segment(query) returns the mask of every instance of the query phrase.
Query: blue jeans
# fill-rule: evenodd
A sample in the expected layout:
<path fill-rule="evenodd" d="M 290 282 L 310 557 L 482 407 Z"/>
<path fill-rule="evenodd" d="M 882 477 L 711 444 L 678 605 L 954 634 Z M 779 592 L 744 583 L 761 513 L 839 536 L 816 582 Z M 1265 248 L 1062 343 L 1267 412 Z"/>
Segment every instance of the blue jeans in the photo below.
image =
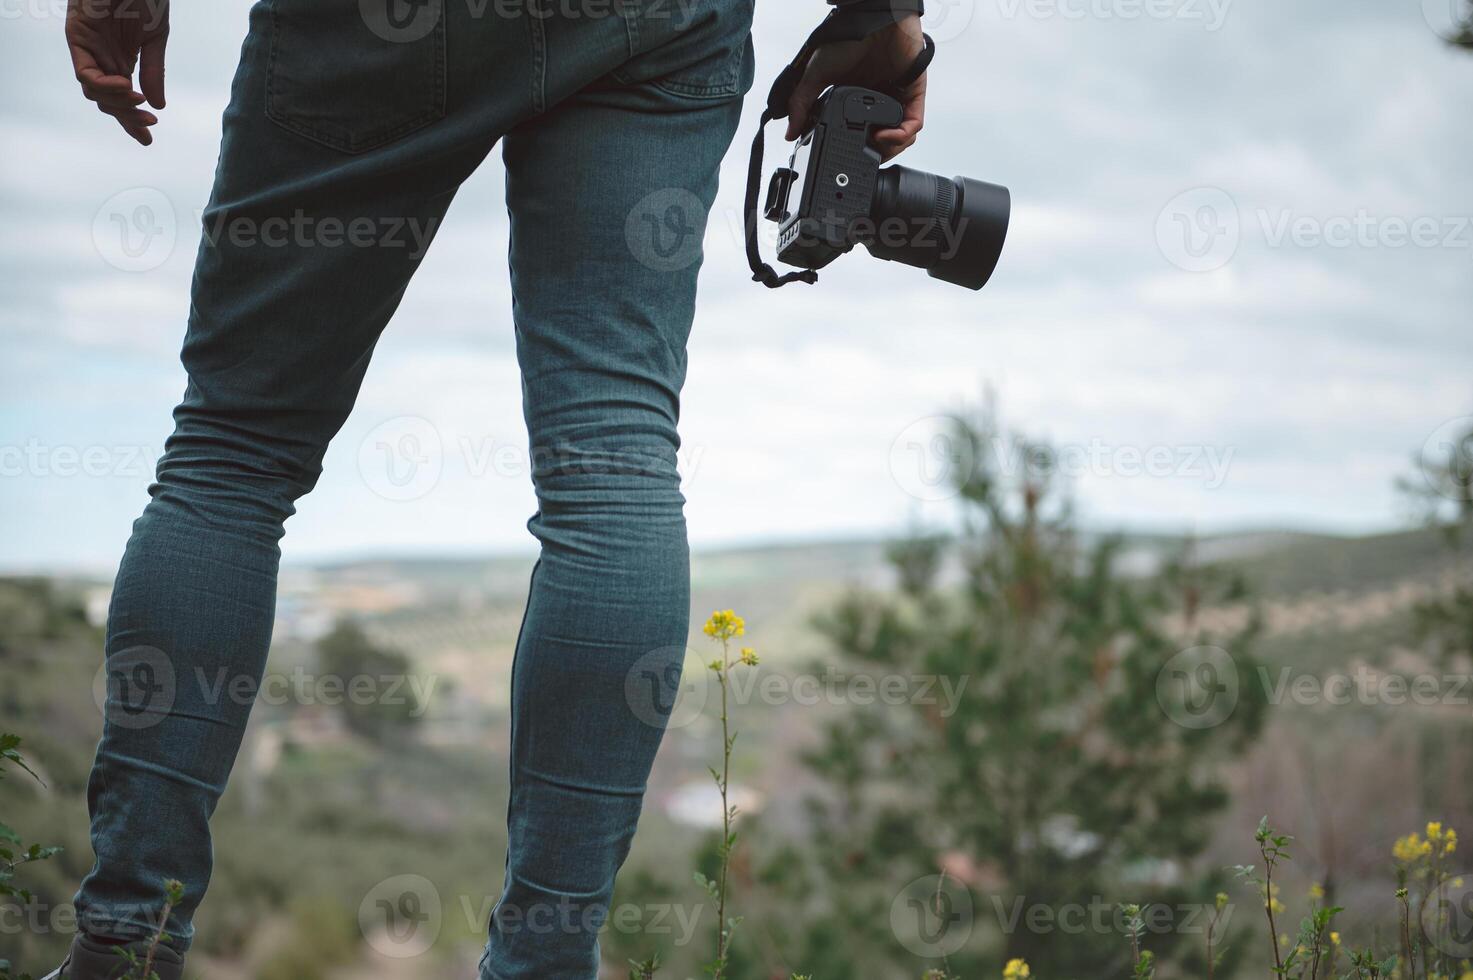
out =
<path fill-rule="evenodd" d="M 707 214 L 752 75 L 751 0 L 264 0 L 254 6 L 224 125 L 222 148 L 198 257 L 182 359 L 190 378 L 145 511 L 136 523 L 114 587 L 107 632 L 108 718 L 88 789 L 96 863 L 77 895 L 82 927 L 99 937 L 140 938 L 163 901 L 162 880 L 176 877 L 187 889 L 170 931 L 183 949 L 212 868 L 209 819 L 226 784 L 250 709 L 270 646 L 283 523 L 319 477 L 324 451 L 352 408 L 377 338 L 391 317 L 457 187 L 501 141 L 507 170 L 515 331 L 539 508 L 528 527 L 542 545 L 513 667 L 509 859 L 480 974 L 488 980 L 589 980 L 597 975 L 597 934 L 633 834 L 689 630 L 688 548 L 676 465 L 678 412 Z M 531 930 L 540 910 L 570 927 Z M 625 682 L 635 668 L 656 685 Z"/>

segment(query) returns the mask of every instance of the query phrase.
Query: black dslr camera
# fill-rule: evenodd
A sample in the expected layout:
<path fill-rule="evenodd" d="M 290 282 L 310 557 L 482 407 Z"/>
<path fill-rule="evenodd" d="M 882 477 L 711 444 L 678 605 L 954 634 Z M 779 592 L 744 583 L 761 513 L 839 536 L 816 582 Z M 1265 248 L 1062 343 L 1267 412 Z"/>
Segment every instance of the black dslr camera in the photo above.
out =
<path fill-rule="evenodd" d="M 860 87 L 841 86 L 830 89 L 814 107 L 812 127 L 798 142 L 789 165 L 773 174 L 764 210 L 765 218 L 779 224 L 778 257 L 784 264 L 817 271 L 862 243 L 874 256 L 928 270 L 932 277 L 976 290 L 985 286 L 1000 259 L 1009 223 L 1011 200 L 1007 188 L 965 177 L 950 179 L 898 165 L 880 169 L 881 154 L 869 144 L 872 133 L 901 125 L 903 106 L 892 96 Z M 805 177 L 795 169 L 800 151 L 809 150 Z M 796 210 L 790 200 L 800 177 L 804 178 Z"/>

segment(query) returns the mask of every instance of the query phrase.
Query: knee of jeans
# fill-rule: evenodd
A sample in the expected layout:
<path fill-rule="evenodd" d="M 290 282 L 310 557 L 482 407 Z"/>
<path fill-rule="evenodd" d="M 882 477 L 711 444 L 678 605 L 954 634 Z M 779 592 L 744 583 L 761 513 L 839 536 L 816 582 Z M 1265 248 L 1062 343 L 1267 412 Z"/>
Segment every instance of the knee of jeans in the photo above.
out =
<path fill-rule="evenodd" d="M 155 482 L 150 488 L 154 511 L 169 511 L 179 518 L 206 525 L 246 526 L 261 529 L 268 537 L 280 538 L 285 520 L 295 512 L 295 501 L 311 491 L 321 473 L 321 451 L 247 436 L 239 432 L 203 433 L 175 431 L 158 465 Z"/>
<path fill-rule="evenodd" d="M 591 536 L 592 540 L 622 545 L 669 543 L 672 539 L 685 540 L 684 499 L 674 449 L 668 444 L 658 448 L 598 449 L 534 449 L 533 478 L 540 508 L 532 528 L 545 542 Z"/>

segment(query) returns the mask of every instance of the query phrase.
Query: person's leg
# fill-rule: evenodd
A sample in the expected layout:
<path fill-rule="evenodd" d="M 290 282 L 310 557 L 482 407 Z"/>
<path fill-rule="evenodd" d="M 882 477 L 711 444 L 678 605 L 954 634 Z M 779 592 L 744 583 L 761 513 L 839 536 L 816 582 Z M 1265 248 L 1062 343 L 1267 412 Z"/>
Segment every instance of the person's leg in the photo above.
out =
<path fill-rule="evenodd" d="M 718 2 L 695 25 L 637 22 L 642 52 L 613 78 L 577 93 L 507 135 L 505 144 L 515 322 L 539 509 L 528 526 L 542 546 L 518 645 L 513 680 L 512 786 L 506 880 L 481 966 L 482 980 L 590 980 L 598 975 L 597 933 L 605 921 L 617 871 L 627 855 L 689 634 L 688 548 L 676 462 L 678 414 L 704 234 L 722 160 L 740 117 L 740 95 L 750 83 L 749 2 Z M 560 81 L 554 54 L 548 85 Z"/>
<path fill-rule="evenodd" d="M 199 256 L 182 359 L 190 378 L 146 508 L 135 525 L 117 576 L 107 625 L 107 719 L 88 790 L 96 864 L 76 896 L 81 928 L 92 936 L 128 941 L 150 934 L 164 899 L 164 879 L 179 879 L 186 889 L 169 928 L 173 945 L 187 949 L 192 937 L 191 918 L 205 891 L 213 864 L 208 820 L 226 784 L 270 645 L 282 524 L 318 477 L 324 450 L 351 408 L 378 335 L 395 308 L 457 186 L 493 146 L 500 131 L 530 113 L 531 50 L 523 24 L 443 22 L 421 37 L 384 40 L 362 19 L 357 0 L 275 0 L 255 7 L 225 120 L 222 148 Z"/>

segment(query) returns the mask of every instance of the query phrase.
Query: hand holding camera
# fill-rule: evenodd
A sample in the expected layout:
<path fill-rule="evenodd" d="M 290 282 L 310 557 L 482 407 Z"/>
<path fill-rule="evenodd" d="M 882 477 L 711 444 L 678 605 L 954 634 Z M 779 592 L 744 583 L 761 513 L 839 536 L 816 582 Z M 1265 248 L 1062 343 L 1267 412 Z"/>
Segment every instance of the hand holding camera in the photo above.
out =
<path fill-rule="evenodd" d="M 877 258 L 924 269 L 934 278 L 978 291 L 989 281 L 1003 250 L 1011 214 L 1011 197 L 1007 188 L 966 177 L 947 178 L 897 165 L 882 169 L 881 165 L 914 143 L 924 121 L 926 73 L 937 49 L 921 28 L 922 0 L 830 0 L 836 7 L 774 83 L 753 144 L 745 207 L 747 256 L 755 281 L 769 288 L 817 281 L 817 271 L 862 244 Z M 797 141 L 790 162 L 773 173 L 764 205 L 759 209 L 766 123 L 788 117 L 787 139 Z M 762 258 L 756 225 L 762 217 L 778 225 L 778 260 L 801 271 L 780 274 Z M 808 157 L 801 173 L 798 159 L 805 149 Z"/>
<path fill-rule="evenodd" d="M 903 77 L 926 49 L 920 14 L 910 14 L 862 40 L 832 42 L 821 46 L 813 54 L 788 104 L 789 120 L 786 139 L 791 142 L 803 135 L 811 126 L 813 107 L 823 93 L 833 85 L 849 85 L 872 89 L 887 89 L 895 79 Z M 924 73 L 896 94 L 904 110 L 900 126 L 876 131 L 871 138 L 885 163 L 914 144 L 924 124 L 927 77 Z"/>

